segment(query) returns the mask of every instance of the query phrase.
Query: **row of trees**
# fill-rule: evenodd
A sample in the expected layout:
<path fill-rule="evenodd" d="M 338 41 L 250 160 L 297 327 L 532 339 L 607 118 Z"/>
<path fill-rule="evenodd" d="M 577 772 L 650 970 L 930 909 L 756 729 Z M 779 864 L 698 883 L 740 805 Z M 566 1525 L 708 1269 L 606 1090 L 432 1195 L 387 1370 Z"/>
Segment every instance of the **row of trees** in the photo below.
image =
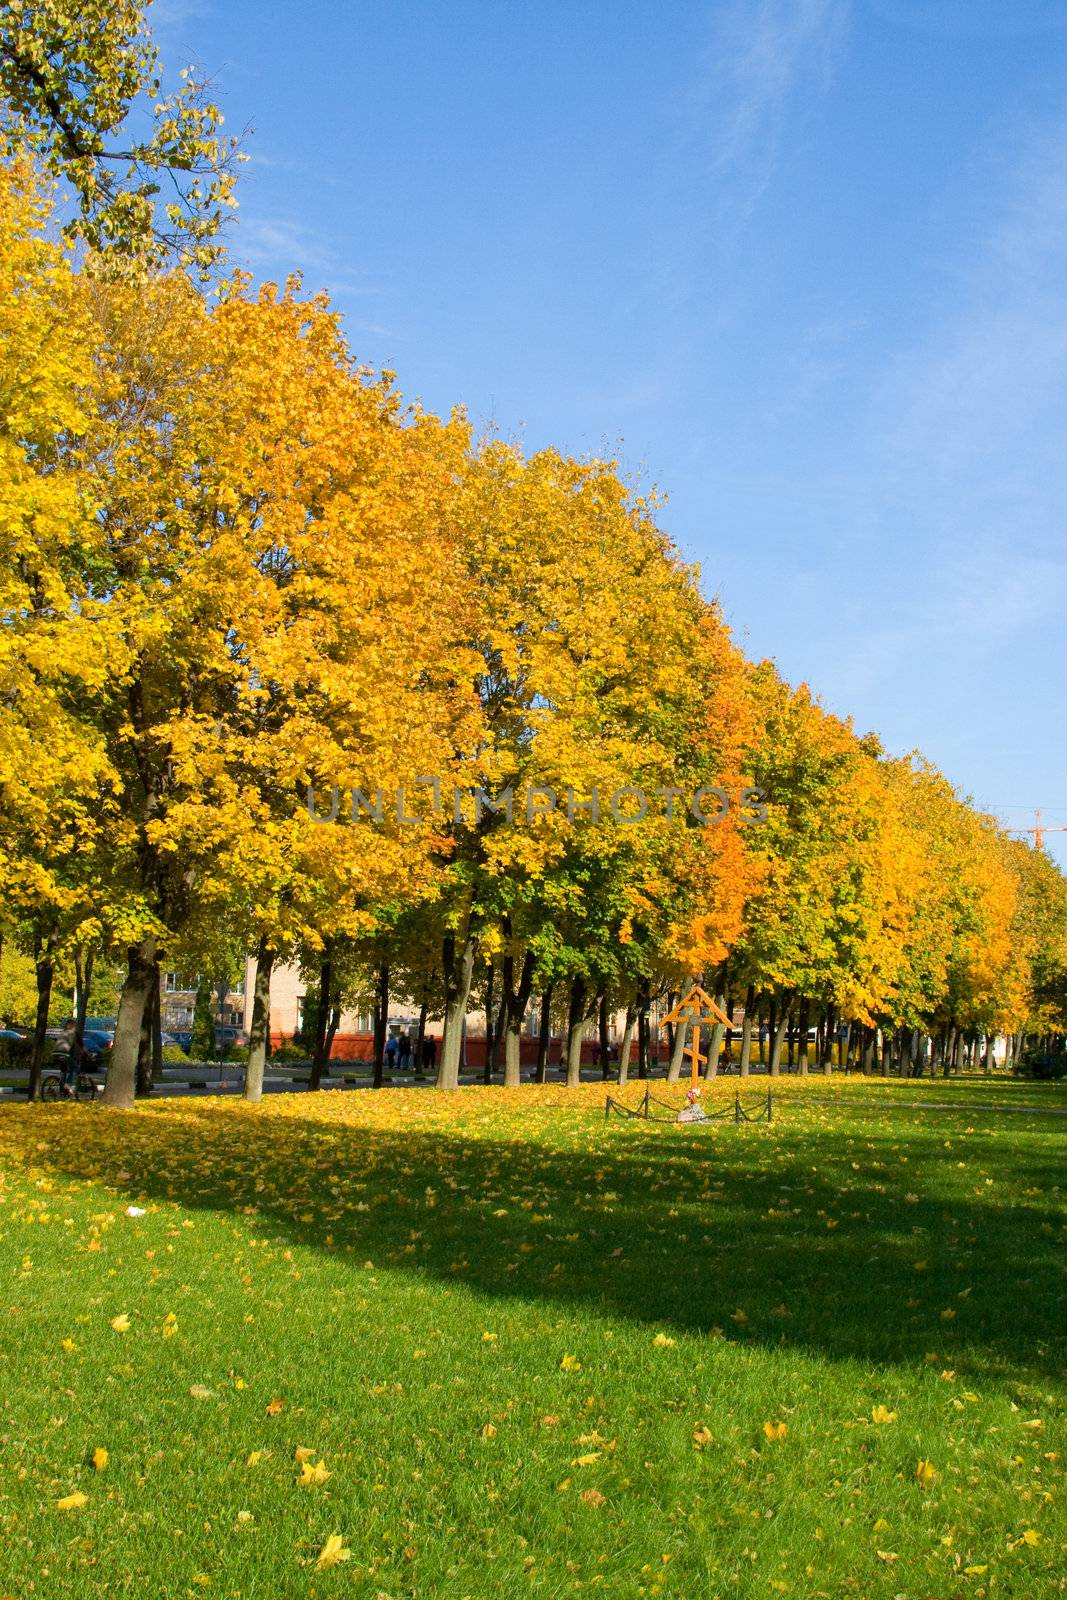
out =
<path fill-rule="evenodd" d="M 343 1004 L 374 1004 L 381 1056 L 390 993 L 444 1020 L 438 1082 L 458 1082 L 461 1029 L 473 996 L 498 1041 L 505 1082 L 518 1080 L 520 1024 L 532 998 L 564 1010 L 569 1074 L 576 1082 L 583 1033 L 622 1006 L 642 1062 L 651 1004 L 698 974 L 719 996 L 744 1002 L 743 1067 L 761 1016 L 770 1022 L 775 1071 L 791 1023 L 805 1064 L 808 1021 L 847 1022 L 868 1062 L 878 1036 L 912 1059 L 932 1036 L 946 1061 L 999 1031 L 1057 1032 L 1067 1015 L 1067 887 L 1049 857 L 1011 840 L 921 758 L 892 759 L 766 663 L 750 663 L 657 523 L 655 498 L 635 493 L 612 463 L 474 437 L 460 412 L 444 420 L 402 402 L 390 373 L 373 373 L 353 361 L 334 312 L 296 282 L 256 289 L 238 273 L 206 293 L 195 272 L 210 263 L 209 203 L 219 188 L 187 183 L 191 244 L 150 229 L 143 206 L 124 235 L 120 199 L 109 191 L 93 249 L 73 253 L 55 238 L 50 169 L 88 192 L 81 212 L 100 219 L 95 146 L 48 138 L 49 103 L 7 90 L 13 127 L 0 163 L 0 884 L 6 937 L 34 955 L 39 1072 L 56 968 L 75 965 L 83 1017 L 94 960 L 118 958 L 124 966 L 108 1102 L 131 1101 L 145 1057 L 161 965 L 223 972 L 251 949 L 258 957 L 247 1092 L 261 1088 L 272 964 L 298 958 L 314 987 L 317 1073 Z M 225 158 L 202 104 L 170 109 L 216 174 Z M 306 801 L 334 790 L 365 800 L 335 822 L 316 821 Z M 473 797 L 511 791 L 514 818 Z"/>

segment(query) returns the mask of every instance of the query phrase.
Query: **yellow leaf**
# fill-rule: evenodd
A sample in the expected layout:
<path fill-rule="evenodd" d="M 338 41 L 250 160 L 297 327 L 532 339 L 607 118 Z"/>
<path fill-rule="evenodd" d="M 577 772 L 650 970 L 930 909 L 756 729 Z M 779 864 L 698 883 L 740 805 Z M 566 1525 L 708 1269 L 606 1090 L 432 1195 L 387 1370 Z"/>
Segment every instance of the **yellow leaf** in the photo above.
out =
<path fill-rule="evenodd" d="M 311 1459 L 318 1453 L 316 1449 L 305 1447 L 296 1447 L 294 1454 L 294 1458 L 298 1463 L 302 1463 Z"/>
<path fill-rule="evenodd" d="M 62 1347 L 65 1352 L 70 1353 L 74 1352 L 77 1347 L 75 1341 L 69 1338 L 64 1338 L 62 1342 Z"/>
<path fill-rule="evenodd" d="M 787 1425 L 782 1421 L 765 1421 L 763 1425 L 763 1432 L 768 1441 L 780 1441 L 786 1437 L 788 1430 Z"/>
<path fill-rule="evenodd" d="M 873 1423 L 878 1425 L 891 1423 L 897 1420 L 897 1413 L 888 1409 L 883 1405 L 879 1404 L 872 1408 L 871 1417 Z"/>
<path fill-rule="evenodd" d="M 929 1459 L 920 1459 L 917 1464 L 916 1473 L 917 1480 L 924 1489 L 930 1488 L 938 1475 L 937 1471 Z"/>
<path fill-rule="evenodd" d="M 273 1417 L 280 1413 L 284 1407 L 284 1401 L 278 1399 L 272 1398 L 266 1408 L 266 1414 Z"/>
<path fill-rule="evenodd" d="M 676 1341 L 662 1332 L 656 1334 L 652 1342 L 655 1347 L 664 1348 L 673 1347 Z"/>
<path fill-rule="evenodd" d="M 161 1329 L 162 1336 L 165 1338 L 171 1338 L 177 1331 L 178 1323 L 176 1315 L 172 1312 L 168 1312 L 164 1319 Z"/>
<path fill-rule="evenodd" d="M 56 1501 L 56 1508 L 64 1511 L 80 1509 L 88 1502 L 88 1496 L 80 1491 L 75 1491 L 69 1495 Z"/>
<path fill-rule="evenodd" d="M 575 1356 L 565 1353 L 560 1363 L 560 1367 L 563 1371 L 573 1373 L 581 1371 L 581 1363 Z"/>
<path fill-rule="evenodd" d="M 109 1453 L 105 1448 L 99 1447 L 93 1451 L 92 1458 L 92 1463 L 96 1471 L 101 1472 L 107 1467 L 109 1459 Z"/>
<path fill-rule="evenodd" d="M 343 1562 L 347 1562 L 351 1556 L 351 1551 L 343 1545 L 342 1535 L 335 1534 L 330 1536 L 321 1550 L 316 1562 L 316 1570 L 324 1570 Z"/>
<path fill-rule="evenodd" d="M 321 1460 L 313 1466 L 310 1462 L 305 1461 L 302 1466 L 299 1481 L 300 1485 L 304 1487 L 321 1485 L 332 1475 L 325 1467 Z"/>
<path fill-rule="evenodd" d="M 110 1324 L 113 1330 L 120 1333 L 124 1333 L 130 1329 L 130 1321 L 129 1317 L 126 1313 L 122 1313 L 113 1318 Z"/>

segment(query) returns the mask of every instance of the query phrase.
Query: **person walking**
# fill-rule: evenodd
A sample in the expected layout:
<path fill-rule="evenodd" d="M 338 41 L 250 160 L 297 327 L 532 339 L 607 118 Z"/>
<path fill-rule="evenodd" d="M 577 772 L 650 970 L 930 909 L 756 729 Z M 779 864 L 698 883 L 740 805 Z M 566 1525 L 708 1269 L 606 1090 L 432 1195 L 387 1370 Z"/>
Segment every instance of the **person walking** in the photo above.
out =
<path fill-rule="evenodd" d="M 397 1061 L 398 1047 L 398 1042 L 395 1035 L 390 1034 L 385 1045 L 385 1059 L 386 1065 L 390 1072 L 394 1070 Z"/>
<path fill-rule="evenodd" d="M 423 1065 L 430 1070 L 434 1070 L 436 1062 L 436 1038 L 428 1034 L 424 1039 L 423 1050 Z"/>
<path fill-rule="evenodd" d="M 408 1070 L 411 1058 L 411 1041 L 407 1032 L 402 1032 L 399 1037 L 398 1044 L 398 1061 L 399 1069 L 403 1072 Z"/>

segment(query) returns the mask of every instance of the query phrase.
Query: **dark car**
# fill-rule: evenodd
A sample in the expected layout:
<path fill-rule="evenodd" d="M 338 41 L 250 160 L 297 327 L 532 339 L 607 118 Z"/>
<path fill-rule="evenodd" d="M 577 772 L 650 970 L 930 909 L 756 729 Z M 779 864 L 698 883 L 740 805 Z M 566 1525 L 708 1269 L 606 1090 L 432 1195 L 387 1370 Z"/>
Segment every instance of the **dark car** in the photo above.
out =
<path fill-rule="evenodd" d="M 114 1045 L 113 1033 L 86 1029 L 83 1038 L 83 1059 L 85 1067 L 92 1071 L 105 1071 Z"/>

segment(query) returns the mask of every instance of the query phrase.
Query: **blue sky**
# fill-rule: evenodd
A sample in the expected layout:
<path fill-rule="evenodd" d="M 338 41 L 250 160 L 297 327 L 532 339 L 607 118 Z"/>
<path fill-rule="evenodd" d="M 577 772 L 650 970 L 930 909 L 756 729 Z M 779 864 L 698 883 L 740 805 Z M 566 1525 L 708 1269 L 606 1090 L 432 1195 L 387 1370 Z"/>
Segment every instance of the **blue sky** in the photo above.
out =
<path fill-rule="evenodd" d="M 536 446 L 617 454 L 632 476 L 669 494 L 662 520 L 746 645 L 899 753 L 918 746 L 965 790 L 1016 827 L 1039 804 L 1050 821 L 1067 823 L 1065 728 L 1067 550 L 1067 2 L 1060 0 L 712 0 L 705 4 L 537 0 L 525 5 L 342 0 L 157 0 L 151 15 L 168 68 L 194 62 L 211 74 L 231 131 L 250 126 L 233 255 L 261 277 L 302 270 L 309 286 L 330 288 L 359 358 L 396 369 L 402 389 L 437 411 L 462 402 L 475 421 Z M 1047 841 L 1067 866 L 1067 833 Z"/>

